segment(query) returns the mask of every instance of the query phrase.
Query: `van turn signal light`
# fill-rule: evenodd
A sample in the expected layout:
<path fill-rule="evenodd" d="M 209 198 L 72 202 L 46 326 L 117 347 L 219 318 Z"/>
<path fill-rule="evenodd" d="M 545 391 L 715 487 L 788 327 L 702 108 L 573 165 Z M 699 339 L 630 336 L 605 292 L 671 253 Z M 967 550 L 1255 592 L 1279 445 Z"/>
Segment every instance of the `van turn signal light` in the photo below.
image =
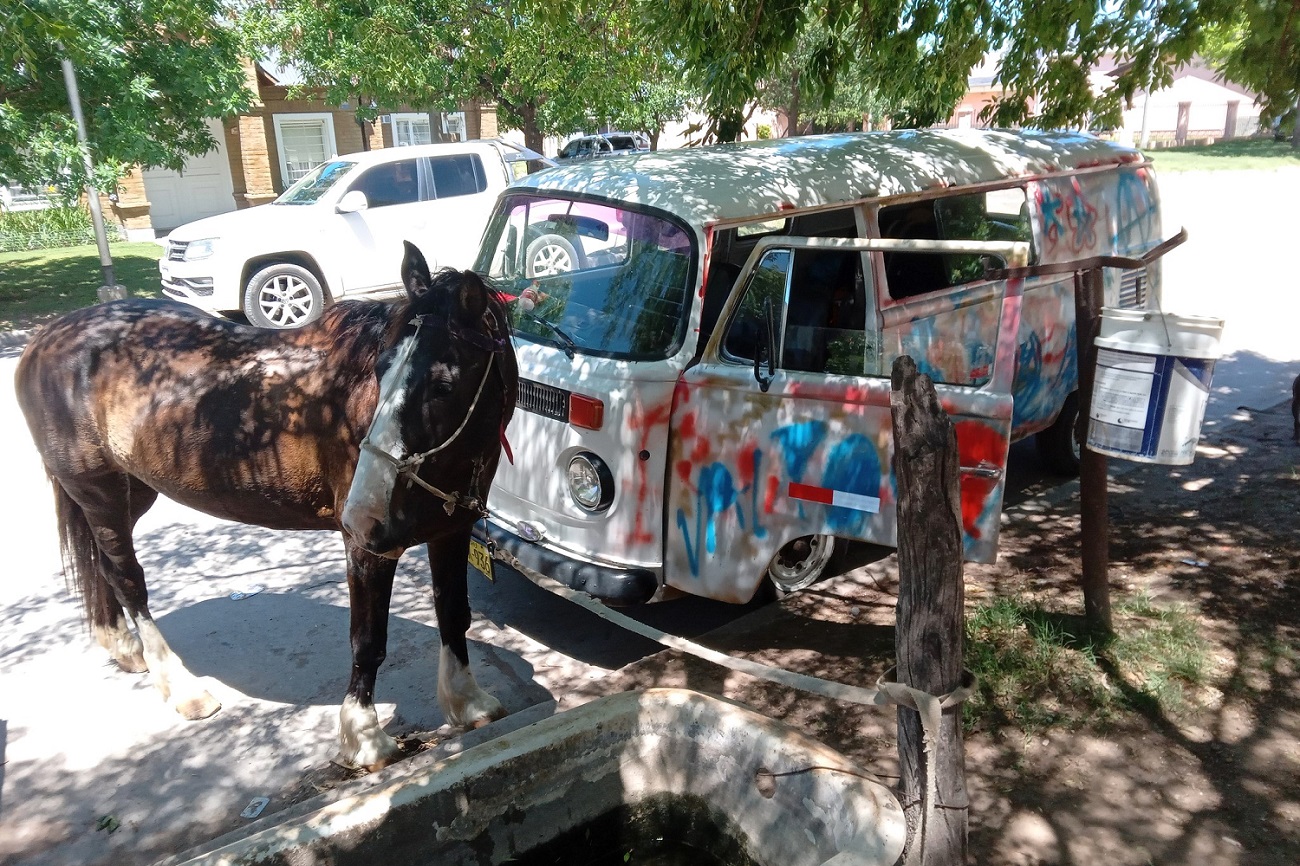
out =
<path fill-rule="evenodd" d="M 601 400 L 576 394 L 569 394 L 569 422 L 575 426 L 599 431 L 603 424 L 604 405 Z"/>

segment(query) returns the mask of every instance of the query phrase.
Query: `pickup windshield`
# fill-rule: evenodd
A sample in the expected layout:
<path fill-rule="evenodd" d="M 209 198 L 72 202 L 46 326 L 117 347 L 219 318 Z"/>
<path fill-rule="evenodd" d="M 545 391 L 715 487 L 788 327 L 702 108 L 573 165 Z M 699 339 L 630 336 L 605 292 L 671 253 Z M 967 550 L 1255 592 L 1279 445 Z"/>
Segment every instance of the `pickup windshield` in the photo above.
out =
<path fill-rule="evenodd" d="M 344 160 L 334 160 L 320 164 L 298 180 L 272 203 L 279 205 L 309 205 L 314 203 L 355 168 L 356 162 Z"/>
<path fill-rule="evenodd" d="M 630 360 L 649 360 L 669 357 L 681 346 L 690 307 L 688 288 L 694 275 L 695 245 L 690 231 L 662 216 L 599 203 L 520 193 L 504 198 L 489 224 L 476 270 L 487 273 L 511 301 L 515 334 L 532 342 L 556 345 L 566 351 Z"/>

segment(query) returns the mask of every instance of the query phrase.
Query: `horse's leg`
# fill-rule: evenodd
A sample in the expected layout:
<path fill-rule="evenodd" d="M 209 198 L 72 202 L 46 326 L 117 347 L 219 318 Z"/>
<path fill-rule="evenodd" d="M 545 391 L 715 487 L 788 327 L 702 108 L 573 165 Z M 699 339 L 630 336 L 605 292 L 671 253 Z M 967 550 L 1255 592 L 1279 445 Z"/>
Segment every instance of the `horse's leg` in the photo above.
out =
<path fill-rule="evenodd" d="M 99 573 L 111 588 L 117 602 L 130 618 L 138 632 L 143 658 L 154 684 L 165 699 L 185 718 L 191 720 L 206 718 L 220 709 L 220 703 L 207 692 L 171 649 L 152 618 L 148 608 L 148 594 L 143 571 L 136 558 L 131 532 L 136 521 L 156 500 L 157 492 L 127 476 L 98 477 L 95 484 L 69 485 L 69 493 L 80 505 L 99 553 Z M 109 637 L 122 637 L 115 624 L 109 624 Z"/>
<path fill-rule="evenodd" d="M 350 633 L 353 661 L 350 683 L 340 711 L 340 753 L 337 761 L 346 766 L 375 768 L 390 762 L 399 754 L 398 743 L 379 726 L 373 695 L 378 668 L 386 657 L 387 626 L 392 587 L 398 560 L 373 555 L 345 537 L 350 610 Z"/>
<path fill-rule="evenodd" d="M 454 725 L 477 728 L 506 715 L 505 709 L 497 699 L 479 687 L 470 669 L 466 636 L 471 620 L 467 577 L 469 536 L 457 534 L 428 544 L 427 549 L 432 575 L 434 601 L 441 642 L 438 678 L 438 697 L 440 706 L 448 722 Z"/>
<path fill-rule="evenodd" d="M 65 565 L 82 599 L 87 622 L 98 643 L 105 648 L 118 667 L 128 672 L 139 673 L 148 670 L 140 639 L 131 629 L 116 594 L 103 575 L 100 566 L 100 554 L 90 526 L 83 511 L 57 478 L 51 476 L 57 519 Z M 146 494 L 140 497 L 140 515 L 152 504 L 153 498 Z M 132 497 L 132 505 L 138 500 Z"/>

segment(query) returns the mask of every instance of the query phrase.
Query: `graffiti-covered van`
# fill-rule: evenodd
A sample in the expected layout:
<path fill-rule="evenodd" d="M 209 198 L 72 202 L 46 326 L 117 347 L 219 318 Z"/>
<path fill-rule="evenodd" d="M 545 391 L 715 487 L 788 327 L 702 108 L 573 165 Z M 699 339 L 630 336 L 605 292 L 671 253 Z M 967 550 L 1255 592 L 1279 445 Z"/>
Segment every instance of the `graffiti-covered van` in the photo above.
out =
<path fill-rule="evenodd" d="M 500 196 L 477 263 L 511 298 L 520 375 L 519 408 L 506 434 L 513 462 L 502 461 L 489 500 L 491 538 L 526 565 L 613 604 L 641 603 L 686 593 L 737 603 L 748 601 L 765 580 L 789 591 L 812 583 L 846 540 L 896 544 L 896 487 L 891 472 L 890 365 L 905 353 L 930 377 L 957 429 L 965 555 L 974 562 L 995 560 L 1009 443 L 1034 434 L 1044 458 L 1058 470 L 1077 469 L 1073 274 L 990 281 L 985 264 L 1070 262 L 1098 255 L 1138 256 L 1161 243 L 1158 199 L 1152 167 L 1138 151 L 1081 134 L 938 130 L 825 135 L 622 156 L 552 169 L 521 179 Z M 1106 305 L 1143 308 L 1158 305 L 1160 264 L 1141 271 L 1107 271 Z"/>

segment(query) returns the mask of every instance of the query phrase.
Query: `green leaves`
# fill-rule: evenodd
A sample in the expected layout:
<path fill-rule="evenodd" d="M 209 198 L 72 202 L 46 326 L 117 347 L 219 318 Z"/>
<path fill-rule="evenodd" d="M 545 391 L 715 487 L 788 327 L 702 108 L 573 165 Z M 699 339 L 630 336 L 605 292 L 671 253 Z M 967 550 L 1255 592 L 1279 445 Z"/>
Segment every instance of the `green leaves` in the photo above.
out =
<path fill-rule="evenodd" d="M 225 21 L 223 0 L 0 0 L 0 42 L 13 64 L 0 63 L 0 182 L 34 185 L 53 182 L 67 195 L 75 195 L 88 181 L 79 152 L 60 61 L 70 58 L 76 70 L 98 188 L 111 191 L 131 164 L 179 168 L 187 156 L 205 152 L 215 145 L 206 120 L 246 109 L 251 98 L 244 86 L 241 36 Z"/>

